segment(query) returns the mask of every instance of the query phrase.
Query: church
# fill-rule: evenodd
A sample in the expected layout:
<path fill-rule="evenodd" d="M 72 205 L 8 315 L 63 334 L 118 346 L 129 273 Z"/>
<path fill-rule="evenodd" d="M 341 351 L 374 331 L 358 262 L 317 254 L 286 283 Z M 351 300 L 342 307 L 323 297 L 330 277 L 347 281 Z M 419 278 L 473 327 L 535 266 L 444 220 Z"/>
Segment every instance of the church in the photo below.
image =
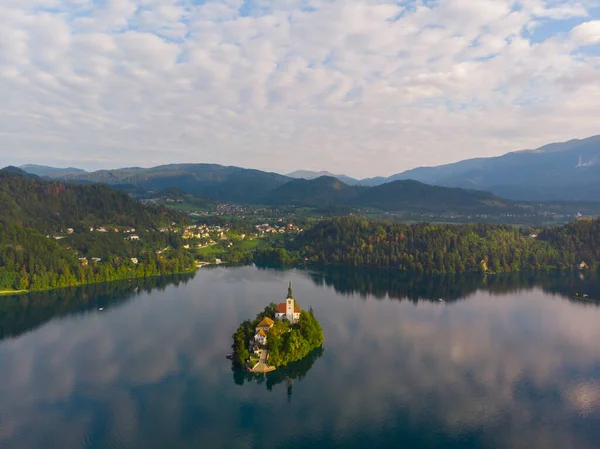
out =
<path fill-rule="evenodd" d="M 297 323 L 300 318 L 301 308 L 295 304 L 295 300 L 292 294 L 292 290 L 291 281 L 290 281 L 288 290 L 288 294 L 285 302 L 278 304 L 275 309 L 275 318 L 280 319 L 287 319 L 291 323 Z"/>
<path fill-rule="evenodd" d="M 292 293 L 291 280 L 290 282 L 286 301 L 277 305 L 275 309 L 275 319 L 286 319 L 291 323 L 297 323 L 300 318 L 301 309 L 295 302 Z M 274 324 L 274 321 L 268 317 L 264 317 L 262 321 L 256 326 L 256 334 L 254 337 L 254 351 L 255 353 L 259 351 L 259 346 L 263 346 L 267 344 L 268 332 Z"/>

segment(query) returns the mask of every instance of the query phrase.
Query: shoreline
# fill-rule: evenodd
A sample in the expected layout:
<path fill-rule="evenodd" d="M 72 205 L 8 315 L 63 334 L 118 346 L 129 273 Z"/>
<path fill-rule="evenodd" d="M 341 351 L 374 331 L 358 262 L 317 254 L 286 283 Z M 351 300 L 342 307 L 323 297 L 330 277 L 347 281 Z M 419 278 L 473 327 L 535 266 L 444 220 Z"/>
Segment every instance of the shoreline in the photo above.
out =
<path fill-rule="evenodd" d="M 161 274 L 150 276 L 136 276 L 127 278 L 90 282 L 78 283 L 71 285 L 34 290 L 6 290 L 0 291 L 0 297 L 17 296 L 33 293 L 48 292 L 61 289 L 79 287 L 90 285 L 106 283 L 119 282 L 153 278 L 183 274 L 195 273 L 198 268 L 194 267 L 193 269 L 182 271 Z"/>

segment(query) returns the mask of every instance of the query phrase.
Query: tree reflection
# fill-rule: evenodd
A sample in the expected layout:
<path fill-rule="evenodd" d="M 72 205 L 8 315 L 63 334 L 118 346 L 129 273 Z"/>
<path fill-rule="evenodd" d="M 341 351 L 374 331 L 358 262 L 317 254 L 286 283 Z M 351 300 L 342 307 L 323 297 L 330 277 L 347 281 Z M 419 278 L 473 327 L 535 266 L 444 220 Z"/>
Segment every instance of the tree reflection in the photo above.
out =
<path fill-rule="evenodd" d="M 32 293 L 27 295 L 3 297 L 0 303 L 0 341 L 29 332 L 53 319 L 99 309 L 108 309 L 122 305 L 138 294 L 158 289 L 163 290 L 168 286 L 186 283 L 194 277 L 195 273 L 177 275 L 92 284 L 75 287 Z"/>
<path fill-rule="evenodd" d="M 233 379 L 235 384 L 241 386 L 248 382 L 255 382 L 259 384 L 265 383 L 267 390 L 272 391 L 274 386 L 285 382 L 287 385 L 287 391 L 288 399 L 291 399 L 294 381 L 303 379 L 314 364 L 324 353 L 324 349 L 320 347 L 312 351 L 303 359 L 276 370 L 269 373 L 263 374 L 252 373 L 239 368 L 232 364 Z"/>
<path fill-rule="evenodd" d="M 478 291 L 486 291 L 494 295 L 498 295 L 539 288 L 546 292 L 557 294 L 583 304 L 600 305 L 600 286 L 597 272 L 575 273 L 558 273 L 546 272 L 530 273 L 524 272 L 499 275 L 467 274 L 451 274 L 432 276 L 420 274 L 411 274 L 390 270 L 371 270 L 331 267 L 326 269 L 310 272 L 309 276 L 316 285 L 332 287 L 338 293 L 349 295 L 357 294 L 364 298 L 407 300 L 413 302 L 421 301 L 446 302 L 453 302 L 466 299 Z"/>

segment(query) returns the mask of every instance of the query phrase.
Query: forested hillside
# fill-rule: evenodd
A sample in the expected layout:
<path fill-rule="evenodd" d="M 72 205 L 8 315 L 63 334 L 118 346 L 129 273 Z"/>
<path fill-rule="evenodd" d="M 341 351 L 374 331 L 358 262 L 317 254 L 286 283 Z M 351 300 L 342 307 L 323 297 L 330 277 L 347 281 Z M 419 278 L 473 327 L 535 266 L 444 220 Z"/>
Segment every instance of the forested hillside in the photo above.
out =
<path fill-rule="evenodd" d="M 165 208 L 147 207 L 133 200 L 126 194 L 112 189 L 103 184 L 81 185 L 35 179 L 0 169 L 0 221 L 7 224 L 17 223 L 27 227 L 32 227 L 44 232 L 59 231 L 66 227 L 73 228 L 78 225 L 89 227 L 94 225 L 141 226 L 157 229 L 176 220 L 187 220 L 172 210 Z"/>
<path fill-rule="evenodd" d="M 565 226 L 545 228 L 538 236 L 529 234 L 528 230 L 505 225 L 476 224 L 472 225 L 435 225 L 424 223 L 410 225 L 364 220 L 366 219 L 349 217 L 324 220 L 302 234 L 287 246 L 285 250 L 273 250 L 277 257 L 323 264 L 335 264 L 353 266 L 388 267 L 407 271 L 436 273 L 474 272 L 478 271 L 501 272 L 555 268 L 565 270 L 575 269 L 583 262 L 590 268 L 596 267 L 600 261 L 600 220 L 581 220 Z"/>
<path fill-rule="evenodd" d="M 188 271 L 194 267 L 194 257 L 183 246 L 181 235 L 176 228 L 186 222 L 186 218 L 171 210 L 145 206 L 131 199 L 126 195 L 102 185 L 74 185 L 29 178 L 16 173 L 0 170 L 0 291 L 38 290 L 89 283 Z"/>

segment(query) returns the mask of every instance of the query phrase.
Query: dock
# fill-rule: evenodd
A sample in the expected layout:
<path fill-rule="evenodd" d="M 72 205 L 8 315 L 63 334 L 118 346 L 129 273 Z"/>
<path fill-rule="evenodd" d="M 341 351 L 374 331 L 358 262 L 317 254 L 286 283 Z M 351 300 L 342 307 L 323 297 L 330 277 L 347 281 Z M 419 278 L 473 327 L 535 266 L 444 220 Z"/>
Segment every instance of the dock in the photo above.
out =
<path fill-rule="evenodd" d="M 267 373 L 276 370 L 276 368 L 272 366 L 268 365 L 267 361 L 268 357 L 268 353 L 265 349 L 260 352 L 259 362 L 247 371 L 254 373 Z"/>

